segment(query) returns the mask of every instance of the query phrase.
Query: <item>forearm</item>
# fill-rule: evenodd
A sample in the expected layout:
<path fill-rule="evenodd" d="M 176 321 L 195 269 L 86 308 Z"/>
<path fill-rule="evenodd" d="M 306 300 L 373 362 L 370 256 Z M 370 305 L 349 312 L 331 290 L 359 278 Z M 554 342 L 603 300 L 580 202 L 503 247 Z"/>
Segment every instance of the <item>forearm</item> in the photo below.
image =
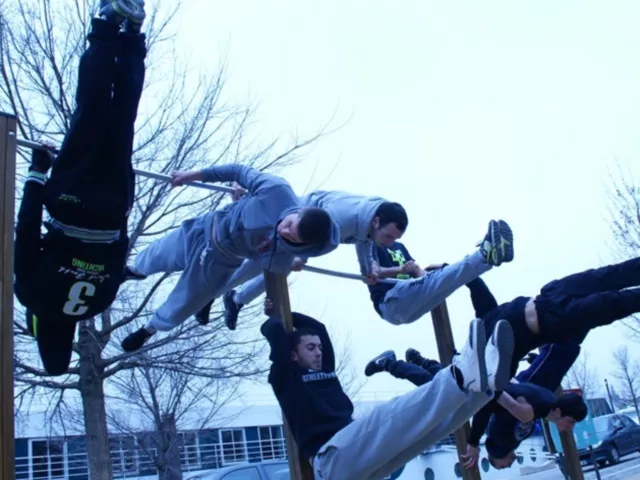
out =
<path fill-rule="evenodd" d="M 404 273 L 402 269 L 402 267 L 379 267 L 378 273 L 378 277 L 383 278 L 394 278 Z"/>
<path fill-rule="evenodd" d="M 41 232 L 44 191 L 46 180 L 46 174 L 30 171 L 24 186 L 23 196 L 18 213 L 15 242 L 15 260 L 14 271 L 17 276 L 29 276 L 40 255 Z"/>
<path fill-rule="evenodd" d="M 471 425 L 471 429 L 468 440 L 468 444 L 475 447 L 479 446 L 480 441 L 485 432 L 489 422 L 490 416 L 491 418 L 492 411 L 486 407 L 482 409 L 473 417 Z"/>
<path fill-rule="evenodd" d="M 361 274 L 365 276 L 370 276 L 373 272 L 373 265 L 374 257 L 373 252 L 374 246 L 373 242 L 369 241 L 365 241 L 363 242 L 358 242 L 355 246 Z"/>
<path fill-rule="evenodd" d="M 262 324 L 261 329 L 262 334 L 270 345 L 270 359 L 275 365 L 284 363 L 290 360 L 290 347 L 288 337 L 282 321 L 278 318 L 272 316 Z"/>
<path fill-rule="evenodd" d="M 513 416 L 523 423 L 527 423 L 533 421 L 535 417 L 533 409 L 528 403 L 522 403 L 517 401 L 510 395 L 504 391 L 498 400 L 498 404 L 506 410 Z"/>
<path fill-rule="evenodd" d="M 254 168 L 239 164 L 228 164 L 226 165 L 214 166 L 207 168 L 201 170 L 199 175 L 202 181 L 207 182 L 235 182 L 251 194 L 256 194 L 259 190 L 276 186 L 288 186 L 288 183 L 283 179 L 260 171 Z"/>

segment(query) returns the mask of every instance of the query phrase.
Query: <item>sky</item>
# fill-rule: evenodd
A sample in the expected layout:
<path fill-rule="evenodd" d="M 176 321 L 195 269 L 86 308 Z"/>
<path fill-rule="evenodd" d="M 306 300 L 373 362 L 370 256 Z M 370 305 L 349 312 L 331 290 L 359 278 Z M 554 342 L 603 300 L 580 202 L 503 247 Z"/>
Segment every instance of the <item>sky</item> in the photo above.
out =
<path fill-rule="evenodd" d="M 225 98 L 242 103 L 258 101 L 259 137 L 267 139 L 282 133 L 314 134 L 335 114 L 334 125 L 346 124 L 308 150 L 303 162 L 281 173 L 300 194 L 319 188 L 382 196 L 405 205 L 411 221 L 403 241 L 419 264 L 454 262 L 474 251 L 491 218 L 508 220 L 515 234 L 515 260 L 483 276 L 500 302 L 521 295 L 534 295 L 550 280 L 613 261 L 606 194 L 607 176 L 617 161 L 640 165 L 640 118 L 639 2 L 552 1 L 520 2 L 347 1 L 331 2 L 188 0 L 177 20 L 178 52 L 188 52 L 195 71 L 215 68 L 224 56 L 228 65 Z M 365 284 L 302 272 L 291 276 L 290 294 L 293 308 L 321 319 L 338 340 L 350 337 L 352 364 L 360 375 L 369 359 L 389 348 L 401 355 L 410 346 L 429 356 L 438 356 L 430 314 L 406 327 L 389 325 L 374 312 Z M 612 350 L 619 344 L 630 344 L 628 329 L 620 325 L 598 329 L 584 343 L 591 364 L 602 377 L 613 371 Z M 465 287 L 447 299 L 456 346 L 462 346 L 473 313 Z M 360 392 L 361 398 L 390 395 L 412 389 L 408 383 L 380 374 L 369 379 Z M 332 254 L 309 261 L 312 265 L 356 273 L 358 269 L 353 247 L 344 245 Z M 268 387 L 251 385 L 247 398 L 272 399 Z"/>

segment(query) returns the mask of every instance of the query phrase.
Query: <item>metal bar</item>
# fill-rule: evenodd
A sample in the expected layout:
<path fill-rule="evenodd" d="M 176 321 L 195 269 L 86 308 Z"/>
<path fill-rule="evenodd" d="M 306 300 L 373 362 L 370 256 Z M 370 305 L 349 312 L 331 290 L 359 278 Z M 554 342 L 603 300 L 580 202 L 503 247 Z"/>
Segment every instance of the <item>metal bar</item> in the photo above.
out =
<path fill-rule="evenodd" d="M 455 346 L 446 302 L 443 302 L 431 312 L 435 335 L 439 354 L 440 362 L 443 366 L 451 364 Z M 466 453 L 467 444 L 470 431 L 470 425 L 468 421 L 464 425 L 454 432 L 456 447 L 459 456 Z M 480 473 L 477 466 L 473 469 L 469 470 L 463 467 L 460 462 L 460 469 L 463 480 L 480 480 Z"/>
<path fill-rule="evenodd" d="M 2 215 L 0 219 L 2 231 L 0 250 L 1 254 L 0 259 L 2 276 L 0 282 L 1 295 L 0 300 L 0 371 L 2 387 L 0 393 L 0 480 L 11 480 L 15 479 L 14 417 L 13 340 L 13 258 L 14 224 L 16 161 L 16 116 L 0 112 L 0 171 L 2 190 Z"/>
<path fill-rule="evenodd" d="M 234 189 L 231 187 L 200 182 L 187 182 L 185 185 L 208 190 L 226 193 L 233 193 Z M 170 176 L 158 173 L 145 171 L 138 169 L 134 169 L 134 172 L 138 175 L 163 181 L 168 183 L 172 180 Z M 34 150 L 44 150 L 45 148 L 43 145 L 36 142 L 21 139 L 17 139 L 18 146 Z M 53 153 L 59 153 L 59 150 L 53 149 Z"/>
<path fill-rule="evenodd" d="M 287 332 L 293 331 L 293 324 L 288 290 L 287 277 L 283 274 L 278 274 L 265 270 L 266 295 L 273 303 L 274 312 L 282 319 Z M 290 472 L 290 480 L 314 480 L 314 475 L 308 459 L 302 458 L 300 454 L 290 428 L 283 413 L 283 421 Z"/>
<path fill-rule="evenodd" d="M 303 266 L 303 270 L 324 275 L 336 277 L 341 278 L 357 280 L 363 280 L 366 278 L 361 275 L 342 272 L 325 269 L 308 265 Z M 378 282 L 381 283 L 395 284 L 403 280 L 393 279 L 379 279 Z"/>

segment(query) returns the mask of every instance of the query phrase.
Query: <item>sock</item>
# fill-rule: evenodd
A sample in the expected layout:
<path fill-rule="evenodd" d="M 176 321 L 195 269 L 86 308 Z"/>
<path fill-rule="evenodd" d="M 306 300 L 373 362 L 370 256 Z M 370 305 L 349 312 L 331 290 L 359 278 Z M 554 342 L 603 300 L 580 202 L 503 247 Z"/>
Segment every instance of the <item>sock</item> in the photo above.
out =
<path fill-rule="evenodd" d="M 149 322 L 144 328 L 147 332 L 153 335 L 154 334 L 157 332 L 157 329 Z"/>
<path fill-rule="evenodd" d="M 455 379 L 458 386 L 461 390 L 464 390 L 464 378 L 462 373 L 456 366 L 452 366 L 451 370 L 453 378 Z"/>

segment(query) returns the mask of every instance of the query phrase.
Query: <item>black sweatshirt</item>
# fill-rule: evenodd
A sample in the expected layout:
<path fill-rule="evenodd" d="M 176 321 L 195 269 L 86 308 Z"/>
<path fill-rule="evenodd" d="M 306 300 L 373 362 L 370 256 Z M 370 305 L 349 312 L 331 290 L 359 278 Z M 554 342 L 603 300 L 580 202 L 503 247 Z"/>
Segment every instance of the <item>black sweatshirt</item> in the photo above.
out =
<path fill-rule="evenodd" d="M 311 329 L 317 333 L 321 341 L 323 349 L 322 371 L 304 370 L 290 358 L 292 350 L 288 335 L 281 320 L 273 317 L 267 320 L 261 327 L 262 334 L 269 342 L 271 349 L 270 359 L 272 364 L 268 379 L 301 452 L 306 459 L 315 456 L 319 449 L 340 430 L 351 423 L 354 408 L 352 402 L 343 390 L 335 372 L 335 356 L 332 344 L 324 324 L 305 315 L 293 313 L 293 324 L 296 329 Z"/>
<path fill-rule="evenodd" d="M 46 174 L 31 171 L 24 185 L 23 197 L 18 214 L 15 239 L 14 266 L 14 287 L 16 296 L 23 305 L 40 319 L 70 320 L 77 321 L 88 319 L 105 311 L 114 300 L 123 279 L 128 243 L 126 231 L 113 243 L 87 243 L 67 235 L 57 228 L 51 228 L 43 237 L 41 233 L 42 215 L 46 185 Z"/>

